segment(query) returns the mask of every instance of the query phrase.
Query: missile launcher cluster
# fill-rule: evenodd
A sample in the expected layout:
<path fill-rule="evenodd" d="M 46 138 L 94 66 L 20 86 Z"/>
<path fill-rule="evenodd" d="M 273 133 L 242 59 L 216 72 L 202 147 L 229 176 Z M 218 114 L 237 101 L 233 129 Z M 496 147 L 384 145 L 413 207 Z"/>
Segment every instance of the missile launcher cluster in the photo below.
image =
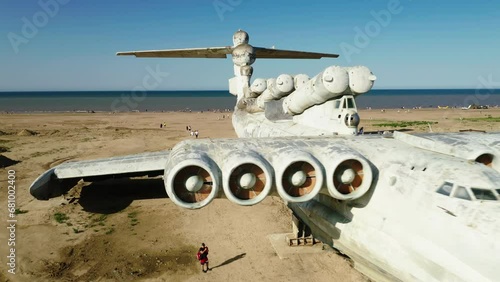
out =
<path fill-rule="evenodd" d="M 364 66 L 346 67 L 334 66 L 330 66 L 320 73 L 311 79 L 305 74 L 299 74 L 294 76 L 287 74 L 282 74 L 275 78 L 264 79 L 259 77 L 250 85 L 248 93 L 246 95 L 247 103 L 256 105 L 258 109 L 252 111 L 265 111 L 265 103 L 274 100 L 279 100 L 283 99 L 283 112 L 292 115 L 297 115 L 302 113 L 313 106 L 322 104 L 330 100 L 337 99 L 345 95 L 350 95 L 357 96 L 368 92 L 372 87 L 376 78 L 368 68 Z M 256 99 L 255 103 L 249 103 L 248 99 Z"/>

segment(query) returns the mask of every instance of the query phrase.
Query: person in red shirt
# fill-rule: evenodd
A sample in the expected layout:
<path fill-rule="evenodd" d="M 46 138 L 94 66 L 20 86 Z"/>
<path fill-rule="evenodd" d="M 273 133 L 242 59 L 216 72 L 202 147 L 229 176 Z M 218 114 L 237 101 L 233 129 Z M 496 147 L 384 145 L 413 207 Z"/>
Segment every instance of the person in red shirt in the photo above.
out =
<path fill-rule="evenodd" d="M 197 254 L 197 257 L 200 262 L 202 269 L 203 272 L 206 272 L 211 269 L 209 269 L 209 263 L 208 256 L 209 250 L 207 246 L 203 243 L 199 250 Z M 205 268 L 205 264 L 206 266 L 206 271 Z"/>

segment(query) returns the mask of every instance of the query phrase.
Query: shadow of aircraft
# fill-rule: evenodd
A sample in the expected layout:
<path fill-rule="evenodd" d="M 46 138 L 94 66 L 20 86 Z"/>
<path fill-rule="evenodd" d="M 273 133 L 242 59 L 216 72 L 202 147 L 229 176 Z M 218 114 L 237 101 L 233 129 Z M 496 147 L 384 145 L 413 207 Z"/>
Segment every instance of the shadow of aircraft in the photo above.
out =
<path fill-rule="evenodd" d="M 79 203 L 85 211 L 95 213 L 109 214 L 118 212 L 129 206 L 134 200 L 147 199 L 168 198 L 164 185 L 163 180 L 159 178 L 155 179 L 130 179 L 124 178 L 122 179 L 112 179 L 103 181 L 95 182 L 85 187 L 83 187 L 78 200 Z"/>

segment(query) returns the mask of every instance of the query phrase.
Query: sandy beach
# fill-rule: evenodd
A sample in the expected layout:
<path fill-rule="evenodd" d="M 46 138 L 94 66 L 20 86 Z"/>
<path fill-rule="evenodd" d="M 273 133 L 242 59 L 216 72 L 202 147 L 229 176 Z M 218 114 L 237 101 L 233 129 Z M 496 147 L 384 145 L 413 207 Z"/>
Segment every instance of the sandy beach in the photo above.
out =
<path fill-rule="evenodd" d="M 42 172 L 63 162 L 110 157 L 170 149 L 179 141 L 192 138 L 185 129 L 187 125 L 200 132 L 199 138 L 236 138 L 227 112 L 173 112 L 157 113 L 142 113 L 33 113 L 0 115 L 0 155 L 1 214 L 4 228 L 0 233 L 1 281 L 263 281 L 368 281 L 368 279 L 351 267 L 349 260 L 328 249 L 313 253 L 304 252 L 282 259 L 276 254 L 268 235 L 291 232 L 291 214 L 279 197 L 269 197 L 260 204 L 250 207 L 238 206 L 224 199 L 217 199 L 205 208 L 193 211 L 177 207 L 167 197 L 161 179 L 108 181 L 92 183 L 80 182 L 66 195 L 46 201 L 38 201 L 29 194 L 28 187 Z M 500 131 L 500 108 L 476 110 L 442 109 L 414 109 L 360 110 L 361 124 L 365 132 L 372 132 L 399 129 L 409 132 L 456 132 L 464 130 Z M 9 253 L 7 225 L 7 178 L 9 169 L 15 171 L 17 220 L 15 236 L 16 274 L 8 273 L 7 257 Z M 210 247 L 210 266 L 214 269 L 206 274 L 202 272 L 194 254 L 202 241 Z"/>

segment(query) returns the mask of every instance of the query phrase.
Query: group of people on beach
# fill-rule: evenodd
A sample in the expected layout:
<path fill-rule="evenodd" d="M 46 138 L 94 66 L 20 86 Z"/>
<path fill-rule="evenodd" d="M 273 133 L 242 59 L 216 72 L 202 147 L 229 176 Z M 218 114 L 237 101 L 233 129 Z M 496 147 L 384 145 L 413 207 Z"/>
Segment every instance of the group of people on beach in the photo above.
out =
<path fill-rule="evenodd" d="M 194 130 L 194 132 L 189 124 L 188 126 L 187 124 L 186 129 L 189 133 L 191 136 L 195 136 L 195 138 L 198 138 L 199 132 L 198 130 Z"/>

